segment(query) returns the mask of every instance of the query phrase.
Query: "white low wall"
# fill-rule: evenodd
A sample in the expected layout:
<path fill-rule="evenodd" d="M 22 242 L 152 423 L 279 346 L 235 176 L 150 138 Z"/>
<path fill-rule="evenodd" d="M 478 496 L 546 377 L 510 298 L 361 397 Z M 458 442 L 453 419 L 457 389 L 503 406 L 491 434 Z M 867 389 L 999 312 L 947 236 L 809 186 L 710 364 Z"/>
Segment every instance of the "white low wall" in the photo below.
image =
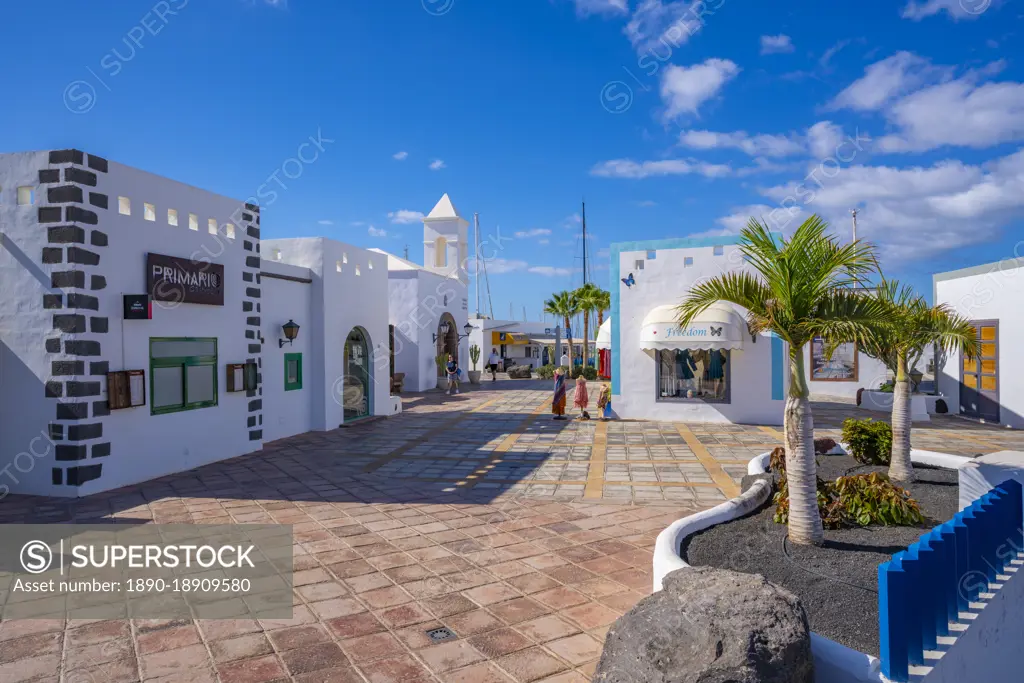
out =
<path fill-rule="evenodd" d="M 713 508 L 680 519 L 662 531 L 657 538 L 653 555 L 653 592 L 662 590 L 664 577 L 670 572 L 691 566 L 679 555 L 679 549 L 686 538 L 702 530 L 746 515 L 764 503 L 771 491 L 770 485 L 764 481 L 757 481 L 743 494 Z M 883 683 L 879 659 L 848 647 L 812 632 L 811 645 L 815 661 L 815 683 Z M 965 457 L 914 449 L 911 453 L 912 462 L 931 466 L 957 469 L 972 459 Z M 748 461 L 748 475 L 765 474 L 769 469 L 770 453 L 764 453 Z M 970 681 L 1001 681 L 1018 680 L 998 677 L 990 678 L 961 675 L 961 678 L 942 678 L 940 683 Z M 1024 615 L 1019 612 L 1013 625 L 1019 650 L 1020 634 L 1024 628 Z M 846 452 L 845 444 L 839 444 L 839 448 Z M 1007 614 L 1001 617 L 1004 621 L 1011 616 Z M 978 642 L 985 642 L 982 633 Z M 930 675 L 924 680 L 933 683 Z M 1004 640 L 1013 639 L 1007 635 Z"/>
<path fill-rule="evenodd" d="M 912 394 L 911 399 L 911 420 L 925 422 L 930 421 L 930 414 L 936 414 L 936 400 L 943 399 L 949 406 L 949 401 L 946 397 L 922 394 Z M 872 390 L 862 392 L 860 408 L 871 411 L 891 413 L 893 405 L 893 393 Z"/>

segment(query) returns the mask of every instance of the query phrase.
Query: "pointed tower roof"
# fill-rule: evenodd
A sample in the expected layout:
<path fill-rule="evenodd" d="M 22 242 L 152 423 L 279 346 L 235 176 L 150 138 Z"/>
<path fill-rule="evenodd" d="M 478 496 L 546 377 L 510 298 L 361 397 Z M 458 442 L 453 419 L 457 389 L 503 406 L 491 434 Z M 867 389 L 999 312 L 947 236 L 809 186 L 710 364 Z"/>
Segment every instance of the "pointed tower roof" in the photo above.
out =
<path fill-rule="evenodd" d="M 463 219 L 453 204 L 448 194 L 446 192 L 427 216 L 425 220 L 440 220 Z"/>

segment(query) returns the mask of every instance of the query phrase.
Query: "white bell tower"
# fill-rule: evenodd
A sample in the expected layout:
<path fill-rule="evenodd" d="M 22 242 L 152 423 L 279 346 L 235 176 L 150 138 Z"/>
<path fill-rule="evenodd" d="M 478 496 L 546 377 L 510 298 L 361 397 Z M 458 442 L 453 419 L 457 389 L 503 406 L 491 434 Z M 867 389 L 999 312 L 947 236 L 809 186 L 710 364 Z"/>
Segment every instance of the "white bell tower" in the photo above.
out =
<path fill-rule="evenodd" d="M 462 218 L 446 193 L 424 219 L 424 268 L 432 272 L 468 283 L 468 222 Z"/>

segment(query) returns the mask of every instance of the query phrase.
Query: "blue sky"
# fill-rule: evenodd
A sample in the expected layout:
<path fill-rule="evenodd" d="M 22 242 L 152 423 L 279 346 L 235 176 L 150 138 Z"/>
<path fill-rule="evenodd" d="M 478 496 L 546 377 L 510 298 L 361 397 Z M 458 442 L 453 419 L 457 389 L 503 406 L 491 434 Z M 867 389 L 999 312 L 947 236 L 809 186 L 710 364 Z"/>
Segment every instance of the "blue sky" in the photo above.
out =
<path fill-rule="evenodd" d="M 931 273 L 1012 257 L 1024 232 L 1024 96 L 1021 23 L 1023 4 L 1009 0 L 925 0 L 769 3 L 735 0 L 524 0 L 498 3 L 491 0 L 179 0 L 102 3 L 57 0 L 8 6 L 0 37 L 12 68 L 1 70 L 0 146 L 4 151 L 76 147 L 242 200 L 254 194 L 310 136 L 325 138 L 322 153 L 264 205 L 265 237 L 324 235 L 364 246 L 422 257 L 421 224 L 415 219 L 447 191 L 469 220 L 478 211 L 486 234 L 508 237 L 490 270 L 495 314 L 538 317 L 543 297 L 580 281 L 578 212 L 585 197 L 596 281 L 607 286 L 607 247 L 610 242 L 735 232 L 753 213 L 788 231 L 808 213 L 819 212 L 846 236 L 850 208 L 859 207 L 859 235 L 878 243 L 886 274 L 906 279 L 930 296 Z"/>

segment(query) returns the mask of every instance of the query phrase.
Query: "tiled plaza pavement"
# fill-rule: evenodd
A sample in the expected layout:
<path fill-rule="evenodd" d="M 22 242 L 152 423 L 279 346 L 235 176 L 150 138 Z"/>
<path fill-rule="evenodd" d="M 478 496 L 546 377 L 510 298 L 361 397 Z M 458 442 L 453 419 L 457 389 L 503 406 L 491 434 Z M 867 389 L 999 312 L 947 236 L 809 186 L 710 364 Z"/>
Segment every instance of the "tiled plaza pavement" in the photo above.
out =
<path fill-rule="evenodd" d="M 192 523 L 291 523 L 295 536 L 295 612 L 291 620 L 83 622 L 17 621 L 0 623 L 0 683 L 59 681 L 64 683 L 154 681 L 404 683 L 578 682 L 590 680 L 607 627 L 650 590 L 651 549 L 659 530 L 687 512 L 712 505 L 733 494 L 749 458 L 778 444 L 782 434 L 770 427 L 642 422 L 557 422 L 550 420 L 548 383 L 504 381 L 452 397 L 431 394 L 407 398 L 403 415 L 350 429 L 304 435 L 267 445 L 261 452 L 136 486 L 75 501 L 9 496 L 0 503 L 0 523 L 117 520 Z M 1009 446 L 1014 433 L 947 418 L 915 431 L 915 445 L 978 452 Z M 851 406 L 815 404 L 821 434 L 835 428 Z M 425 632 L 445 625 L 456 638 L 435 644 Z"/>

